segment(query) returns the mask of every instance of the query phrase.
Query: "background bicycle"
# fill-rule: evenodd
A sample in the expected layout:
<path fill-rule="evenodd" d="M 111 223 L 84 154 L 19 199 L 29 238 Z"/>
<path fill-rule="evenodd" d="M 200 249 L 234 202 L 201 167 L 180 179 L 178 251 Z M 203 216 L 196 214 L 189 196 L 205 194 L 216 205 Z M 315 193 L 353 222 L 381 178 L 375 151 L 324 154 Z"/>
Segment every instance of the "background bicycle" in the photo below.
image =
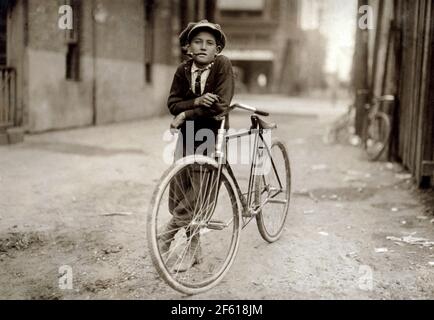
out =
<path fill-rule="evenodd" d="M 391 127 L 391 122 L 389 116 L 384 112 L 379 109 L 382 103 L 394 102 L 394 95 L 385 95 L 377 98 L 375 97 L 371 103 L 366 106 L 368 110 L 367 116 L 364 122 L 362 137 L 363 146 L 365 150 L 369 160 L 374 161 L 379 160 L 385 150 L 388 146 L 392 128 Z"/>
<path fill-rule="evenodd" d="M 361 145 L 364 149 L 369 160 L 374 161 L 379 160 L 386 149 L 388 145 L 392 128 L 390 118 L 385 112 L 381 111 L 381 107 L 388 103 L 394 103 L 395 99 L 393 95 L 383 95 L 385 96 L 375 97 L 368 103 L 363 106 L 366 110 L 366 115 L 363 120 L 361 133 L 360 137 L 356 135 L 355 123 L 356 109 L 355 105 L 350 105 L 346 113 L 334 121 L 327 133 L 327 142 L 332 143 L 339 143 L 355 145 L 356 146 Z"/>

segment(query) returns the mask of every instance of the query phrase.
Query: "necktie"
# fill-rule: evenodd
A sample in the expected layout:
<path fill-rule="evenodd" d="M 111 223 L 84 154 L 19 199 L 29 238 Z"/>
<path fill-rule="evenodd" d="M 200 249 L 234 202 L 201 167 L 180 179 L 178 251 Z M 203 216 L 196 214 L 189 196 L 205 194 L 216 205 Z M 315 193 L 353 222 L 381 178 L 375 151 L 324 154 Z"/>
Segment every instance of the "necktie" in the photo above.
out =
<path fill-rule="evenodd" d="M 210 70 L 214 63 L 215 62 L 212 62 L 204 68 L 200 69 L 196 69 L 195 73 L 197 73 L 197 75 L 195 79 L 194 88 L 194 93 L 199 96 L 199 94 L 200 96 L 202 91 L 201 88 L 201 79 L 202 73 L 206 71 L 206 70 Z"/>
<path fill-rule="evenodd" d="M 204 71 L 207 70 L 206 68 L 204 69 L 196 69 L 197 75 L 195 79 L 195 87 L 194 85 L 195 90 L 194 90 L 196 95 L 201 95 L 201 76 Z"/>

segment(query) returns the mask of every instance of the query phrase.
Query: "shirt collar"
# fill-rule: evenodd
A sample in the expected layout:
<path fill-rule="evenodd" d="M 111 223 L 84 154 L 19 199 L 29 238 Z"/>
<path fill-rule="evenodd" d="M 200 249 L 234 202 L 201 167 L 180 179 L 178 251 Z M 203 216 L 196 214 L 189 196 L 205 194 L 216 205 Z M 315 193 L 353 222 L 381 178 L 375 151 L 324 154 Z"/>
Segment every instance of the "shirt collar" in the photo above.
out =
<path fill-rule="evenodd" d="M 213 67 L 214 62 L 214 61 L 212 62 L 205 67 L 203 68 L 199 68 L 193 61 L 192 65 L 191 72 L 194 73 L 198 70 L 202 70 L 203 72 L 207 70 L 211 69 L 212 65 Z"/>

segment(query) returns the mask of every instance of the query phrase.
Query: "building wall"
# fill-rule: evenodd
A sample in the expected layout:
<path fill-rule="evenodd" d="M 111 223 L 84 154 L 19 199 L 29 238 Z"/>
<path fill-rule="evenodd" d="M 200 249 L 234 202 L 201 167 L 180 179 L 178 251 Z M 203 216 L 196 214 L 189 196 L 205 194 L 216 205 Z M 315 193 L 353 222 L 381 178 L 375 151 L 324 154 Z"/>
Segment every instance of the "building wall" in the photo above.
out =
<path fill-rule="evenodd" d="M 298 1 L 280 1 L 279 6 L 275 6 L 274 9 L 278 11 L 273 14 L 278 17 L 279 25 L 277 31 L 274 36 L 271 44 L 275 43 L 275 58 L 273 66 L 273 76 L 272 91 L 274 92 L 292 94 L 298 93 L 297 89 L 300 72 L 299 67 L 300 57 L 299 57 L 301 41 L 301 31 L 298 26 L 299 12 L 299 5 Z"/>
<path fill-rule="evenodd" d="M 80 69 L 78 81 L 66 79 L 66 66 L 67 44 L 65 40 L 65 31 L 58 28 L 59 5 L 63 3 L 56 0 L 18 0 L 12 10 L 13 19 L 9 22 L 24 32 L 10 34 L 9 42 L 16 45 L 11 50 L 9 64 L 17 69 L 21 81 L 20 104 L 24 110 L 23 124 L 28 131 L 35 132 L 137 119 L 162 114 L 167 111 L 166 100 L 174 70 L 172 55 L 172 36 L 174 31 L 170 22 L 172 6 L 168 0 L 158 1 L 155 10 L 156 27 L 154 34 L 152 81 L 146 82 L 144 65 L 146 48 L 145 37 L 145 12 L 143 0 L 105 0 L 81 1 L 81 12 L 79 21 L 80 31 Z M 27 44 L 24 39 L 27 21 Z M 95 17 L 91 16 L 94 9 Z"/>
<path fill-rule="evenodd" d="M 300 30 L 298 25 L 299 11 L 299 2 L 295 0 L 264 0 L 263 11 L 259 14 L 246 11 L 241 11 L 228 14 L 219 10 L 216 16 L 217 22 L 221 24 L 229 39 L 227 49 L 234 65 L 242 69 L 245 83 L 251 92 L 263 92 L 256 83 L 258 75 L 262 73 L 267 75 L 268 81 L 266 92 L 293 93 L 297 78 L 297 71 L 295 67 L 299 60 L 298 54 L 300 42 Z M 235 51 L 246 52 L 250 50 L 263 51 L 265 56 L 261 58 L 232 58 L 231 54 Z M 243 1 L 244 6 L 249 7 L 249 1 Z"/>
<path fill-rule="evenodd" d="M 83 24 L 82 40 L 83 44 L 81 56 L 80 81 L 66 80 L 66 59 L 67 47 L 65 41 L 65 32 L 58 28 L 59 6 L 58 1 L 28 0 L 28 45 L 26 51 L 26 57 L 28 65 L 28 72 L 27 76 L 28 82 L 28 98 L 27 103 L 28 117 L 26 125 L 28 130 L 32 132 L 88 125 L 92 123 L 92 60 L 88 44 L 92 41 L 90 32 L 86 32 L 87 24 L 84 16 L 82 20 Z M 86 2 L 84 3 L 83 13 L 87 11 Z"/>
<path fill-rule="evenodd" d="M 144 10 L 142 1 L 137 0 L 129 1 L 127 5 L 120 1 L 107 1 L 97 0 L 97 19 L 95 29 L 96 64 L 95 68 L 96 86 L 96 115 L 97 123 L 106 123 L 132 119 L 146 115 L 145 100 L 146 92 L 148 96 L 152 93 L 145 85 L 144 74 Z"/>
<path fill-rule="evenodd" d="M 300 89 L 307 88 L 324 88 L 325 86 L 324 68 L 326 57 L 325 51 L 326 45 L 326 40 L 319 30 L 307 30 L 303 31 L 303 41 L 300 45 L 299 51 L 300 61 L 298 77 Z"/>

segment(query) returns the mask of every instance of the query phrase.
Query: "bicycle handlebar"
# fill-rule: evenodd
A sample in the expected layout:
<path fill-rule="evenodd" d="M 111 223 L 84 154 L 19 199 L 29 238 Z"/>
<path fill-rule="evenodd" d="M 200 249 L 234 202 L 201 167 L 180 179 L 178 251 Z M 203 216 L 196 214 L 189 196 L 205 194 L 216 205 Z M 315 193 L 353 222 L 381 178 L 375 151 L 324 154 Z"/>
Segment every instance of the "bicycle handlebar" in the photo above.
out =
<path fill-rule="evenodd" d="M 258 109 L 254 107 L 245 104 L 237 103 L 235 104 L 234 104 L 230 107 L 237 108 L 238 108 L 246 110 L 259 115 L 264 116 L 269 116 L 269 113 Z"/>
<path fill-rule="evenodd" d="M 243 109 L 251 112 L 258 115 L 265 116 L 269 116 L 269 113 L 261 110 L 258 110 L 257 108 L 244 104 L 238 103 L 236 103 L 232 105 L 224 112 L 214 117 L 214 119 L 219 120 L 221 120 L 234 109 L 237 108 Z"/>
<path fill-rule="evenodd" d="M 376 96 L 376 100 L 379 102 L 391 102 L 395 100 L 395 96 L 393 95 L 385 95 L 377 97 Z"/>
<path fill-rule="evenodd" d="M 384 102 L 391 102 L 395 101 L 395 96 L 390 94 L 385 94 L 387 95 L 375 96 L 374 96 L 371 98 L 373 103 Z M 369 97 L 370 91 L 369 89 L 368 89 L 359 89 L 355 92 L 357 96 L 362 95 L 368 95 Z"/>

